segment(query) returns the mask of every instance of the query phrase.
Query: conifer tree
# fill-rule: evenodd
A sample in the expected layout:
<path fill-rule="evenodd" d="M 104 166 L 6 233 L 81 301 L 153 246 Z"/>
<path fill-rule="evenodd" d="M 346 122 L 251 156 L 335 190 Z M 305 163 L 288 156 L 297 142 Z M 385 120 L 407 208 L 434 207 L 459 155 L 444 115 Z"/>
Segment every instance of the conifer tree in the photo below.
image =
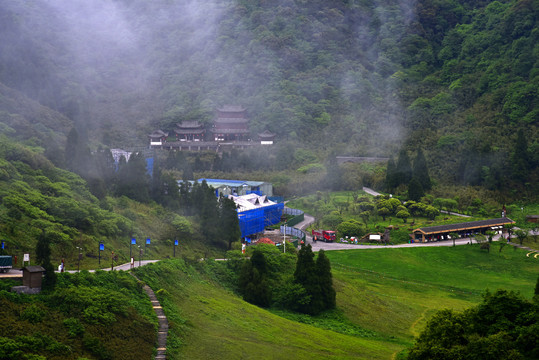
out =
<path fill-rule="evenodd" d="M 336 304 L 336 293 L 333 287 L 331 268 L 330 262 L 325 254 L 324 250 L 320 250 L 316 262 L 316 269 L 321 289 L 322 302 L 324 305 L 324 309 L 331 309 L 335 308 Z"/>
<path fill-rule="evenodd" d="M 239 280 L 239 287 L 245 301 L 258 306 L 267 307 L 271 305 L 271 291 L 266 278 L 267 276 L 267 266 L 264 254 L 260 250 L 255 250 L 250 260 L 246 261 L 242 267 Z"/>
<path fill-rule="evenodd" d="M 512 169 L 512 176 L 514 181 L 521 183 L 525 182 L 528 176 L 530 168 L 530 156 L 529 156 L 527 140 L 522 129 L 518 129 L 517 136 L 511 159 Z"/>
<path fill-rule="evenodd" d="M 387 191 L 392 191 L 396 186 L 396 166 L 392 156 L 389 160 L 388 160 L 386 172 L 385 185 Z"/>
<path fill-rule="evenodd" d="M 43 229 L 36 246 L 36 259 L 39 264 L 45 269 L 45 274 L 43 282 L 43 288 L 50 289 L 54 288 L 56 281 L 56 276 L 54 267 L 51 262 L 50 255 L 51 257 L 50 243 L 50 239 Z"/>
<path fill-rule="evenodd" d="M 232 243 L 239 240 L 241 236 L 241 233 L 236 205 L 234 201 L 225 197 L 221 196 L 220 201 L 220 223 L 221 233 L 228 246 L 229 251 L 232 247 Z"/>
<path fill-rule="evenodd" d="M 312 250 L 310 243 L 308 246 L 302 245 L 302 246 L 298 253 L 296 268 L 294 275 L 294 282 L 303 286 L 306 292 L 310 297 L 310 301 L 301 308 L 299 310 L 305 313 L 313 315 L 319 314 L 320 312 L 324 310 L 324 305 L 320 283 L 314 258 L 314 254 Z"/>
<path fill-rule="evenodd" d="M 423 187 L 420 181 L 414 176 L 411 180 L 408 186 L 408 196 L 409 200 L 412 200 L 417 202 L 421 200 L 421 199 L 425 194 Z"/>
<path fill-rule="evenodd" d="M 146 167 L 146 162 L 143 155 L 139 153 L 133 153 L 130 157 L 128 162 L 119 168 L 116 192 L 117 196 L 126 196 L 134 200 L 142 202 L 148 202 L 150 198 L 149 191 L 149 178 Z"/>
<path fill-rule="evenodd" d="M 423 152 L 421 148 L 419 148 L 413 163 L 413 170 L 412 174 L 421 184 L 423 190 L 427 191 L 431 189 L 431 181 L 428 169 L 426 160 Z"/>
<path fill-rule="evenodd" d="M 401 149 L 396 165 L 395 180 L 396 187 L 402 184 L 407 185 L 412 177 L 412 169 L 410 160 L 407 153 L 405 149 Z"/>
<path fill-rule="evenodd" d="M 215 195 L 214 190 L 208 186 L 205 180 L 200 185 L 196 194 L 197 198 L 192 200 L 199 218 L 203 236 L 205 237 L 206 241 L 219 244 L 221 235 L 219 217 L 218 200 Z"/>

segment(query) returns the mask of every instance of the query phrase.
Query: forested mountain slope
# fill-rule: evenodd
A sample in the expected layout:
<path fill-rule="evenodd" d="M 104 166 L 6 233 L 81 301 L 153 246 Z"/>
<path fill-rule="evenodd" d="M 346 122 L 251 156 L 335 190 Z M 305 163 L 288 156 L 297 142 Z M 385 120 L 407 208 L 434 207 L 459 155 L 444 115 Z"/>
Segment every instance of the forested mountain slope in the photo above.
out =
<path fill-rule="evenodd" d="M 100 0 L 85 2 L 35 0 L 26 2 L 8 1 L 0 3 L 0 82 L 67 116 L 94 147 L 100 143 L 113 147 L 145 145 L 147 134 L 158 127 L 169 131 L 180 120 L 198 120 L 209 124 L 216 106 L 239 103 L 248 109 L 253 133 L 267 129 L 303 148 L 312 148 L 322 162 L 331 154 L 393 156 L 402 145 L 411 152 L 423 147 L 434 177 L 442 182 L 481 185 L 497 190 L 508 182 L 515 188 L 537 183 L 538 54 L 537 0 L 472 1 L 454 0 L 322 1 L 283 0 L 278 2 L 217 0 L 197 1 L 119 1 L 112 3 Z M 528 142 L 517 149 L 517 130 L 522 130 Z"/>

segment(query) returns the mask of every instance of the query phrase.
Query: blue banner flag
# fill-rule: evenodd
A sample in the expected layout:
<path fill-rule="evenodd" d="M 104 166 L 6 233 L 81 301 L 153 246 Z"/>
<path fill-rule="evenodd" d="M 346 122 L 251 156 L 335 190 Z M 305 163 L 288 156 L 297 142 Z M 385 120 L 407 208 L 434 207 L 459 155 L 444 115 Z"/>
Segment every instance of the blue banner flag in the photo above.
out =
<path fill-rule="evenodd" d="M 175 246 L 179 245 L 178 244 L 178 240 L 175 240 L 174 243 Z"/>
<path fill-rule="evenodd" d="M 151 242 L 150 238 L 147 238 L 146 240 L 146 244 L 150 244 Z"/>
<path fill-rule="evenodd" d="M 104 244 L 102 243 L 99 244 L 99 249 L 100 251 L 104 251 Z"/>
<path fill-rule="evenodd" d="M 136 245 L 136 240 L 137 239 L 133 238 L 132 237 L 131 242 L 132 245 Z"/>

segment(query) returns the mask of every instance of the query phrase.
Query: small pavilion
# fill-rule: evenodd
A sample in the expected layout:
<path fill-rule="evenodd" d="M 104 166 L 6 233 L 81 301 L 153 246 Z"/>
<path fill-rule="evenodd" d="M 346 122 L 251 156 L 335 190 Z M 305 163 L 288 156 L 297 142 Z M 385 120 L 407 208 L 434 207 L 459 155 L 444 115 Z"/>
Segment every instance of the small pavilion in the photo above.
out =
<path fill-rule="evenodd" d="M 166 140 L 168 136 L 168 132 L 165 132 L 161 130 L 155 130 L 155 131 L 148 135 L 148 136 L 150 140 L 150 147 L 162 147 L 165 142 L 166 144 Z"/>
<path fill-rule="evenodd" d="M 275 134 L 267 130 L 266 130 L 261 133 L 258 134 L 258 138 L 260 142 L 261 145 L 272 145 L 274 141 L 275 137 Z"/>

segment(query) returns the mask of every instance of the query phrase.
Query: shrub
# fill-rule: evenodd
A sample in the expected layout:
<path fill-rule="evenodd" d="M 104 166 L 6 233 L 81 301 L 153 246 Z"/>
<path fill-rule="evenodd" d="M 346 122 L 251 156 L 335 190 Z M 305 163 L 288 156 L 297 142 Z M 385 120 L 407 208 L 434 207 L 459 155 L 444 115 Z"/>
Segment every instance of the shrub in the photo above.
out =
<path fill-rule="evenodd" d="M 83 334 L 85 332 L 85 328 L 84 327 L 77 318 L 68 318 L 63 321 L 64 326 L 68 329 L 68 333 L 70 337 L 76 337 Z"/>

